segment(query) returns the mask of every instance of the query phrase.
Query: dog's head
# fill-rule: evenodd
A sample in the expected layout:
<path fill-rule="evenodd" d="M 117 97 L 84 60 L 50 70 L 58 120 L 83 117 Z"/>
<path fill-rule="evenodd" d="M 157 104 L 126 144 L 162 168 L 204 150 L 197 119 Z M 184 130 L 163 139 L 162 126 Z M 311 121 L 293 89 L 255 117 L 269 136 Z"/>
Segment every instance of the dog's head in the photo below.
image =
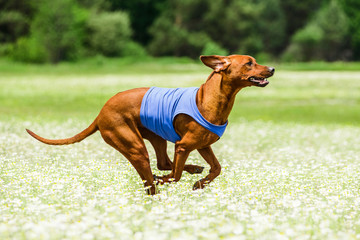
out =
<path fill-rule="evenodd" d="M 229 81 L 236 85 L 240 87 L 252 86 L 265 87 L 270 82 L 266 79 L 273 75 L 275 71 L 274 67 L 270 67 L 257 64 L 256 60 L 253 57 L 245 55 L 238 55 L 224 56 L 213 55 L 209 56 L 201 56 L 200 58 L 203 63 L 207 66 L 211 68 L 216 72 L 222 74 L 224 80 Z"/>

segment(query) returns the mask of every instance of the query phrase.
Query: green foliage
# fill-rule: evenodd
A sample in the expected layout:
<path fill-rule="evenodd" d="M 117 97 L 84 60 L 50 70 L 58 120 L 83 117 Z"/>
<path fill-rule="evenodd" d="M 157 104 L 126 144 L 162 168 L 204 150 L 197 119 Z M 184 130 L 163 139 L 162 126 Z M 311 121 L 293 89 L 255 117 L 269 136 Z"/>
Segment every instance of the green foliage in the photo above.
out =
<path fill-rule="evenodd" d="M 261 15 L 262 9 L 258 9 L 259 4 L 253 1 L 239 0 L 231 0 L 227 3 L 225 1 L 217 0 L 209 2 L 209 10 L 205 12 L 204 19 L 204 24 L 203 26 L 205 30 L 213 40 L 220 43 L 233 53 L 253 53 L 262 47 L 260 36 L 255 28 L 257 20 Z"/>
<path fill-rule="evenodd" d="M 324 1 L 318 0 L 280 0 L 282 10 L 285 17 L 286 27 L 286 31 L 285 42 L 288 42 L 294 33 L 305 26 L 309 20 L 316 12 L 321 6 Z"/>
<path fill-rule="evenodd" d="M 250 54 L 254 55 L 264 51 L 270 54 L 275 54 L 283 47 L 283 43 L 285 24 L 279 0 L 273 0 L 266 2 L 259 1 L 231 0 L 227 2 L 220 0 L 209 1 L 201 0 L 188 0 L 184 1 L 174 0 L 169 2 L 169 10 L 167 11 L 158 18 L 150 29 L 150 32 L 153 38 L 149 46 L 150 52 L 156 55 L 184 55 L 193 57 L 197 57 L 199 52 L 207 51 L 215 45 L 227 47 L 224 49 L 219 49 L 222 53 L 226 52 Z M 167 45 L 165 50 L 163 46 L 167 43 Z"/>
<path fill-rule="evenodd" d="M 110 8 L 110 4 L 108 0 L 77 0 L 77 2 L 80 6 L 97 11 L 106 10 Z"/>
<path fill-rule="evenodd" d="M 12 49 L 13 45 L 8 43 L 4 43 L 6 44 L 0 44 L 0 56 L 8 56 L 10 53 Z"/>
<path fill-rule="evenodd" d="M 320 10 L 316 15 L 313 20 L 295 34 L 292 38 L 291 44 L 284 55 L 283 59 L 286 60 L 304 61 L 325 59 L 331 61 L 341 58 L 342 56 L 345 58 L 349 25 L 348 24 L 348 20 L 345 14 L 337 0 L 331 0 L 331 2 Z"/>
<path fill-rule="evenodd" d="M 109 8 L 113 11 L 117 11 L 119 10 L 128 12 L 130 17 L 131 23 L 131 28 L 135 30 L 133 33 L 133 39 L 143 45 L 147 45 L 150 39 L 150 35 L 148 31 L 149 27 L 153 24 L 154 20 L 163 12 L 167 11 L 166 5 L 169 0 L 130 0 L 126 1 L 112 0 L 107 0 L 110 6 Z M 96 1 L 96 0 L 80 0 L 83 1 Z M 102 0 L 97 0 L 98 2 Z"/>
<path fill-rule="evenodd" d="M 85 35 L 84 29 L 86 20 L 88 16 L 88 13 L 85 9 L 78 7 L 74 0 L 56 0 L 50 1 L 42 0 L 38 6 L 38 11 L 31 26 L 32 36 L 38 40 L 41 45 L 43 45 L 46 51 L 48 60 L 54 63 L 64 60 L 71 60 L 79 58 L 82 54 L 82 46 Z"/>
<path fill-rule="evenodd" d="M 0 12 L 0 27 L 2 27 L 2 31 L 0 33 L 0 41 L 3 42 L 10 42 L 15 41 L 17 37 L 21 36 L 22 34 L 26 32 L 28 25 L 26 17 L 24 15 L 17 11 L 10 11 L 6 12 L 2 11 L 4 12 Z"/>
<path fill-rule="evenodd" d="M 266 59 L 275 59 L 281 56 L 283 60 L 294 61 L 327 60 L 327 61 L 360 59 L 360 2 L 356 0 L 247 0 L 142 0 L 129 1 L 105 0 L 0 0 L 0 55 L 10 55 L 19 61 L 54 62 L 74 60 L 87 56 L 101 55 L 108 56 L 147 56 L 146 49 L 152 56 L 184 56 L 194 58 L 203 53 L 226 54 L 247 54 Z"/>
<path fill-rule="evenodd" d="M 103 12 L 92 15 L 88 20 L 87 24 L 89 31 L 88 40 L 91 49 L 98 53 L 102 54 L 106 56 L 121 56 L 123 51 L 126 49 L 126 45 L 130 40 L 132 32 L 130 27 L 130 23 L 128 15 L 124 12 L 116 11 L 118 12 Z"/>
<path fill-rule="evenodd" d="M 292 39 L 292 43 L 284 54 L 283 60 L 290 61 L 304 61 L 317 60 L 321 59 L 321 52 L 319 48 L 319 45 L 322 41 L 324 37 L 324 32 L 316 22 L 308 25 L 299 31 L 294 35 Z"/>
<path fill-rule="evenodd" d="M 171 55 L 178 56 L 183 56 L 198 57 L 201 53 L 204 47 L 207 42 L 211 41 L 205 33 L 201 32 L 190 32 L 185 28 L 181 26 L 179 22 L 174 21 L 180 21 L 179 19 L 175 20 L 174 16 L 166 16 L 164 15 L 155 21 L 154 25 L 150 28 L 150 32 L 153 36 L 153 39 L 148 48 L 151 54 L 157 56 L 167 56 Z"/>
<path fill-rule="evenodd" d="M 286 23 L 285 14 L 280 4 L 280 0 L 268 0 L 266 1 L 260 1 L 261 16 L 257 20 L 256 24 L 259 29 L 255 35 L 261 39 L 263 47 L 259 52 L 264 53 L 275 55 L 284 50 L 284 45 L 286 38 Z"/>
<path fill-rule="evenodd" d="M 201 54 L 204 55 L 220 55 L 225 56 L 229 54 L 229 52 L 216 43 L 211 41 L 210 41 L 206 43 L 203 49 Z"/>
<path fill-rule="evenodd" d="M 30 25 L 34 10 L 33 2 L 26 0 L 10 0 L 12 1 L 4 0 L 0 0 L 0 42 L 13 43 L 19 38 L 24 36 L 29 33 Z"/>
<path fill-rule="evenodd" d="M 328 6 L 321 10 L 317 16 L 316 20 L 323 31 L 324 32 L 324 36 L 321 47 L 319 46 L 322 52 L 323 58 L 324 59 L 329 61 L 333 61 L 337 59 L 341 59 L 344 50 L 347 45 L 347 41 L 349 34 L 349 22 L 347 17 L 338 0 L 331 0 Z M 331 49 L 331 51 L 328 50 Z"/>
<path fill-rule="evenodd" d="M 211 2 L 207 3 L 203 0 L 188 0 L 184 1 L 174 0 L 169 2 L 168 11 L 164 12 L 154 23 L 151 27 L 149 32 L 153 38 L 148 47 L 150 53 L 156 56 L 164 56 L 168 55 L 183 56 L 188 56 L 196 58 L 201 54 L 212 52 L 212 54 L 221 54 L 227 52 L 227 50 L 223 48 L 210 37 L 206 26 L 208 25 L 205 21 L 205 15 Z M 219 50 L 220 53 L 213 52 Z M 200 20 L 204 17 L 204 21 Z"/>
<path fill-rule="evenodd" d="M 47 58 L 47 54 L 46 50 L 43 45 L 41 45 L 37 39 L 33 37 L 29 37 L 31 38 L 19 38 L 16 43 L 11 48 L 10 52 L 10 56 L 15 60 L 25 62 L 42 63 L 46 62 Z"/>
<path fill-rule="evenodd" d="M 264 52 L 261 52 L 255 55 L 255 57 L 257 62 L 260 63 L 264 64 L 265 63 L 269 63 L 274 62 L 274 56 L 268 53 Z"/>
<path fill-rule="evenodd" d="M 353 59 L 358 60 L 360 60 L 360 1 L 356 0 L 342 0 L 340 1 L 342 5 L 344 10 L 348 17 L 350 32 L 350 38 L 352 51 L 352 55 Z"/>
<path fill-rule="evenodd" d="M 121 52 L 121 55 L 125 57 L 144 57 L 148 56 L 146 49 L 143 46 L 136 42 L 132 41 L 129 41 L 125 43 Z"/>

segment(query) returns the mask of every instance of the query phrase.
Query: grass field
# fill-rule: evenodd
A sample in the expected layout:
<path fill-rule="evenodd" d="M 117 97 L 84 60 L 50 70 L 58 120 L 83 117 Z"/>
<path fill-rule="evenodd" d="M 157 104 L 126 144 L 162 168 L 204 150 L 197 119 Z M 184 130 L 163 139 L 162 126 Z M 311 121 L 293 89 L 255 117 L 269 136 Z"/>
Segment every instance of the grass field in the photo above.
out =
<path fill-rule="evenodd" d="M 186 60 L 178 60 L 168 63 L 164 60 L 149 61 L 139 64 L 132 61 L 95 59 L 90 62 L 52 66 L 30 66 L 0 61 L 0 239 L 356 239 L 360 239 L 360 200 L 359 193 L 360 169 L 360 65 L 354 64 L 340 68 L 341 64 L 311 66 L 311 71 L 306 71 L 306 65 L 275 65 L 277 71 L 266 88 L 248 88 L 239 93 L 224 136 L 213 147 L 223 168 L 219 177 L 203 190 L 191 191 L 194 182 L 205 176 L 209 168 L 197 153 L 192 153 L 187 161 L 207 167 L 201 176 L 184 173 L 180 182 L 159 187 L 161 193 L 153 197 L 146 195 L 136 172 L 126 159 L 104 143 L 98 133 L 75 145 L 54 147 L 39 143 L 26 134 L 24 129 L 28 128 L 45 137 L 56 138 L 71 136 L 88 126 L 96 116 L 107 99 L 118 92 L 126 89 L 143 86 L 183 87 L 200 85 L 210 72 L 207 68 Z M 156 168 L 154 151 L 149 147 L 152 167 L 155 174 L 162 175 Z M 169 144 L 169 156 L 173 155 L 172 144 Z"/>

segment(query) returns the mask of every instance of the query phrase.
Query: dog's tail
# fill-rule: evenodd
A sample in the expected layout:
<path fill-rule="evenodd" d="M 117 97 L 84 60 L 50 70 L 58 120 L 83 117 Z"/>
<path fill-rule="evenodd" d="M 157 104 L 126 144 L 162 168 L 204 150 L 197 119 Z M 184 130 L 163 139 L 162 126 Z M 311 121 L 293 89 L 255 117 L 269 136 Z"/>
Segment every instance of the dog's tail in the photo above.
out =
<path fill-rule="evenodd" d="M 98 129 L 97 122 L 95 118 L 95 121 L 87 128 L 78 134 L 70 138 L 54 140 L 47 139 L 39 136 L 28 129 L 25 130 L 33 137 L 39 141 L 50 145 L 66 145 L 71 144 L 82 141 L 84 139 L 97 131 Z"/>

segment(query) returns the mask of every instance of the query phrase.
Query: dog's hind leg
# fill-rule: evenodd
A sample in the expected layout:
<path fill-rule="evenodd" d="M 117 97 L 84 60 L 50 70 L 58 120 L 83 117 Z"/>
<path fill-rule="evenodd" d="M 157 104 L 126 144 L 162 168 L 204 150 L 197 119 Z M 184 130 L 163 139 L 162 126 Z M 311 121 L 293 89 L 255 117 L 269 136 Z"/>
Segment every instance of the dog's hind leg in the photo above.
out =
<path fill-rule="evenodd" d="M 167 153 L 167 141 L 150 131 L 146 129 L 141 129 L 141 133 L 144 138 L 150 141 L 155 151 L 157 160 L 157 166 L 159 170 L 172 170 L 173 163 L 172 162 L 169 157 Z M 194 165 L 188 164 L 184 166 L 184 170 L 191 174 L 195 174 L 202 173 L 204 167 L 196 165 Z"/>
<path fill-rule="evenodd" d="M 116 149 L 127 158 L 134 167 L 140 176 L 149 195 L 154 195 L 156 192 L 154 181 L 154 177 L 151 170 L 149 160 L 149 156 L 146 147 L 142 138 L 138 130 L 131 129 L 127 126 L 122 126 L 115 129 L 101 131 L 102 136 L 107 143 Z"/>
<path fill-rule="evenodd" d="M 167 151 L 167 144 L 166 140 L 165 140 L 152 132 L 144 128 L 141 128 L 140 131 L 142 136 L 150 142 L 154 149 L 156 154 L 157 162 L 157 168 L 160 170 L 172 170 L 172 163 L 168 156 Z"/>

